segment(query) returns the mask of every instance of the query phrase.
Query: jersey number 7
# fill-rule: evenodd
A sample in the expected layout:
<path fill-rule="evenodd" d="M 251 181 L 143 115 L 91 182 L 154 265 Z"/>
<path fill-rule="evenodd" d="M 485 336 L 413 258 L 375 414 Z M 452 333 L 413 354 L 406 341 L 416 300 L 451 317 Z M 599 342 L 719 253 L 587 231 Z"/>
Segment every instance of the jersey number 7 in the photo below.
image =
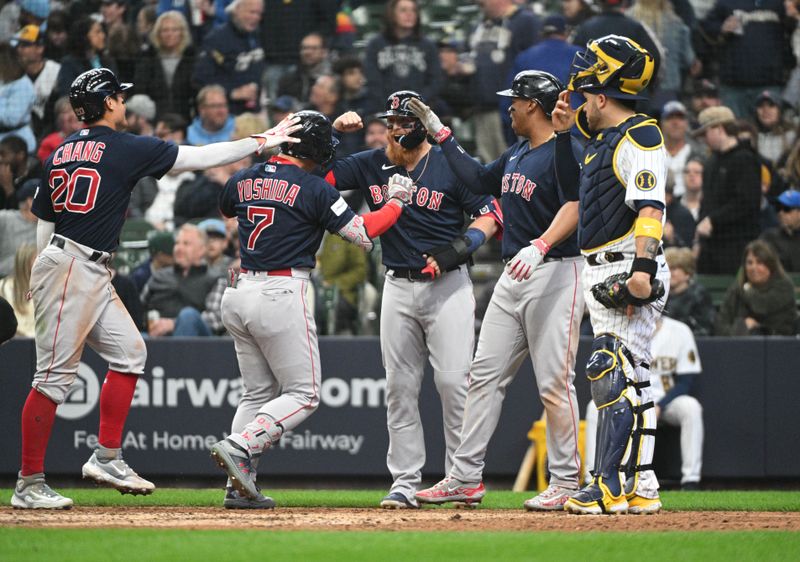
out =
<path fill-rule="evenodd" d="M 249 221 L 254 223 L 256 225 L 248 238 L 247 245 L 247 250 L 254 250 L 255 248 L 256 241 L 263 231 L 263 230 L 273 224 L 274 218 L 274 207 L 249 206 L 247 210 L 247 217 Z M 256 220 L 258 217 L 260 220 Z"/>

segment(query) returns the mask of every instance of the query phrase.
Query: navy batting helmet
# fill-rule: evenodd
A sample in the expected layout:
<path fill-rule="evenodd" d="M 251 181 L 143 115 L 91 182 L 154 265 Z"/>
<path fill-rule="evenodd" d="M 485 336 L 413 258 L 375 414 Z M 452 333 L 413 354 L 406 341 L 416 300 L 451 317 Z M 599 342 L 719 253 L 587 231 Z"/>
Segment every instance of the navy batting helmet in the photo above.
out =
<path fill-rule="evenodd" d="M 575 55 L 572 65 L 568 89 L 572 91 L 582 91 L 590 93 L 602 93 L 611 98 L 626 99 L 647 99 L 641 93 L 647 86 L 652 78 L 655 66 L 654 57 L 636 42 L 626 37 L 617 35 L 607 35 L 588 43 L 586 50 Z"/>
<path fill-rule="evenodd" d="M 413 98 L 425 103 L 424 99 L 419 93 L 409 90 L 401 90 L 390 94 L 387 99 L 385 112 L 379 115 L 380 118 L 387 118 L 393 116 L 411 118 L 415 120 L 414 126 L 411 132 L 406 134 L 395 137 L 402 147 L 406 149 L 413 149 L 420 145 L 425 139 L 427 134 L 426 130 L 415 114 L 408 109 L 408 104 Z"/>
<path fill-rule="evenodd" d="M 515 76 L 510 89 L 496 92 L 501 96 L 522 98 L 536 101 L 549 119 L 558 99 L 559 93 L 565 89 L 562 82 L 552 74 L 543 71 L 533 70 L 527 70 L 519 73 Z"/>
<path fill-rule="evenodd" d="M 335 155 L 335 148 L 338 142 L 332 135 L 332 126 L 328 118 L 320 112 L 310 110 L 298 111 L 295 116 L 299 117 L 302 128 L 291 135 L 301 141 L 297 143 L 285 143 L 281 145 L 281 151 L 286 154 L 300 158 L 312 160 L 321 166 L 326 166 L 332 161 Z"/>
<path fill-rule="evenodd" d="M 105 112 L 105 98 L 127 90 L 134 86 L 130 83 L 119 83 L 113 72 L 106 68 L 90 69 L 79 75 L 73 82 L 70 88 L 69 99 L 75 113 L 79 120 L 85 122 L 92 122 L 102 117 Z"/>

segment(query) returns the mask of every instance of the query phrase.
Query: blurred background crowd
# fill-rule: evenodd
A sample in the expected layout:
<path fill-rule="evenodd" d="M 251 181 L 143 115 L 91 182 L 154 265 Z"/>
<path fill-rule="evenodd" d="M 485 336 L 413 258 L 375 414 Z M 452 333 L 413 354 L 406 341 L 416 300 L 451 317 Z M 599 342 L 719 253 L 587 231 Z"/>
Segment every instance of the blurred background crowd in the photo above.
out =
<path fill-rule="evenodd" d="M 657 67 L 648 102 L 639 109 L 659 119 L 669 159 L 667 222 L 664 239 L 673 280 L 666 314 L 687 323 L 696 335 L 797 335 L 797 287 L 800 280 L 800 37 L 796 0 L 474 0 L 72 0 L 0 0 L 0 294 L 15 306 L 21 336 L 33 336 L 32 308 L 25 297 L 35 250 L 35 218 L 30 211 L 43 163 L 64 138 L 81 128 L 66 97 L 72 80 L 84 70 L 104 66 L 136 86 L 127 102 L 129 132 L 195 145 L 241 138 L 266 129 L 292 111 L 309 107 L 333 118 L 346 111 L 358 111 L 366 125 L 361 132 L 344 136 L 336 149 L 339 156 L 386 145 L 386 126 L 376 115 L 390 92 L 406 88 L 420 92 L 470 151 L 486 162 L 496 159 L 514 139 L 502 100 L 494 92 L 507 87 L 517 71 L 543 69 L 567 81 L 572 57 L 591 40 L 614 32 L 634 39 L 654 55 Z M 248 160 L 200 173 L 184 172 L 142 180 L 134 191 L 120 247 L 113 264 L 115 287 L 143 332 L 152 337 L 223 334 L 219 307 L 229 268 L 238 266 L 236 224 L 219 216 L 216 197 L 229 176 L 254 162 Z M 383 275 L 379 249 L 368 256 L 334 236 L 327 236 L 318 257 L 314 293 L 320 334 L 376 334 Z M 496 243 L 479 250 L 472 272 L 478 304 L 476 330 L 502 268 Z M 357 210 L 364 204 L 360 193 L 349 193 L 346 200 Z"/>

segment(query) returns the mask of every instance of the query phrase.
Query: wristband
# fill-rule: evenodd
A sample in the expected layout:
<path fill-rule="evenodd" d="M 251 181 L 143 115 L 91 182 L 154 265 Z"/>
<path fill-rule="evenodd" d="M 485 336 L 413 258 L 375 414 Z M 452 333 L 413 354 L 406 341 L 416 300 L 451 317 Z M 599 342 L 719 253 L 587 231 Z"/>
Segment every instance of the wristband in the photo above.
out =
<path fill-rule="evenodd" d="M 445 141 L 450 137 L 452 133 L 450 128 L 445 126 L 436 133 L 433 137 L 434 141 L 438 144 L 440 144 Z"/>
<path fill-rule="evenodd" d="M 543 254 L 541 255 L 546 255 L 550 251 L 551 247 L 543 238 L 538 238 L 530 242 Z"/>
<path fill-rule="evenodd" d="M 648 273 L 652 280 L 658 272 L 658 265 L 656 261 L 652 259 L 643 257 L 635 257 L 632 264 L 631 273 L 640 272 Z"/>
<path fill-rule="evenodd" d="M 636 238 L 641 236 L 653 238 L 660 241 L 662 237 L 663 228 L 660 220 L 647 217 L 640 217 L 635 220 L 634 235 Z"/>
<path fill-rule="evenodd" d="M 471 254 L 476 250 L 484 243 L 486 238 L 484 232 L 479 229 L 475 228 L 470 228 L 464 233 L 463 237 L 468 241 L 467 247 L 467 251 Z"/>

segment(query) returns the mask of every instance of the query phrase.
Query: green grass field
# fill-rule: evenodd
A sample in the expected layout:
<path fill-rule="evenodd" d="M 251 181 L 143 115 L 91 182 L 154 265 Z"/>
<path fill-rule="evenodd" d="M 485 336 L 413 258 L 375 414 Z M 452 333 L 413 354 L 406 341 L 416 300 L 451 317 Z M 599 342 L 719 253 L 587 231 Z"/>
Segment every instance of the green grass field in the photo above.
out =
<path fill-rule="evenodd" d="M 319 560 L 349 562 L 411 560 L 416 562 L 490 560 L 494 562 L 537 560 L 597 561 L 631 559 L 644 562 L 800 561 L 800 533 L 777 531 L 728 531 L 616 533 L 490 532 L 285 531 L 129 529 L 45 529 L 0 527 L 0 561 L 99 562 L 142 560 L 208 560 L 285 561 L 300 562 Z M 667 511 L 800 511 L 800 491 L 757 491 L 667 492 L 662 497 Z M 159 489 L 153 496 L 141 497 L 121 496 L 114 490 L 60 489 L 80 506 L 158 506 L 215 507 L 220 505 L 222 490 L 200 489 Z M 375 507 L 383 494 L 375 490 L 303 490 L 282 489 L 268 491 L 281 507 Z M 532 494 L 492 490 L 484 500 L 482 509 L 520 509 L 522 501 Z M 0 493 L 1 505 L 8 505 L 12 491 L 4 488 Z"/>

